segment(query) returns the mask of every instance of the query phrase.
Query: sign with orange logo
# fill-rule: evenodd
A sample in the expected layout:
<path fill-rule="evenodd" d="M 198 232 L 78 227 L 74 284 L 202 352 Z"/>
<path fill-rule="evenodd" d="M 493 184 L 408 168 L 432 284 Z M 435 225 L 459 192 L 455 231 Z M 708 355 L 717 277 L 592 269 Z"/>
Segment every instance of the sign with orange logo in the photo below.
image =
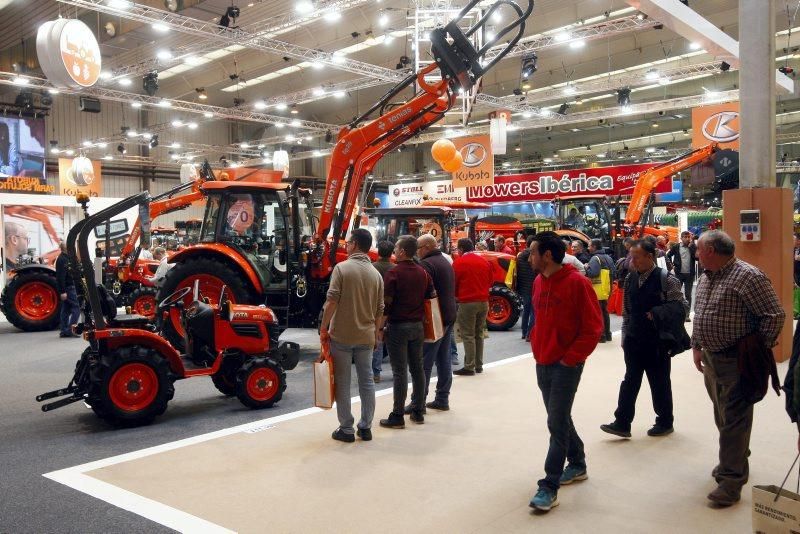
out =
<path fill-rule="evenodd" d="M 97 197 L 101 196 L 102 190 L 101 167 L 100 163 L 96 161 L 92 161 L 82 155 L 73 159 L 65 158 L 59 158 L 59 185 L 58 194 L 66 196 L 75 196 L 79 193 L 84 193 L 92 197 Z"/>
<path fill-rule="evenodd" d="M 91 87 L 98 81 L 101 70 L 101 58 L 99 44 L 91 29 L 80 20 L 61 19 L 42 24 L 37 31 L 37 54 L 42 69 L 50 82 L 57 86 L 80 88 Z"/>
<path fill-rule="evenodd" d="M 453 139 L 456 149 L 461 153 L 463 164 L 460 169 L 452 173 L 452 183 L 454 188 L 464 188 L 472 186 L 490 186 L 494 184 L 494 159 L 489 135 L 482 135 Z"/>
<path fill-rule="evenodd" d="M 739 102 L 726 103 L 700 107 L 692 109 L 692 148 L 700 148 L 714 142 L 718 142 L 721 148 L 728 148 L 738 150 L 740 133 Z"/>

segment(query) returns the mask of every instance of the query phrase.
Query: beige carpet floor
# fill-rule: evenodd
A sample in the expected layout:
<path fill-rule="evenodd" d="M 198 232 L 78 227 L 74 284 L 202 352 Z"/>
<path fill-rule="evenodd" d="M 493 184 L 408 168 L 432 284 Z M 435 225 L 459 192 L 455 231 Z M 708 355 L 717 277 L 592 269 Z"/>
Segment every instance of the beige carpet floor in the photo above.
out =
<path fill-rule="evenodd" d="M 560 489 L 560 505 L 548 514 L 532 513 L 527 505 L 541 475 L 549 437 L 532 357 L 485 369 L 483 375 L 455 379 L 449 413 L 429 412 L 424 425 L 407 424 L 405 431 L 378 428 L 377 420 L 390 412 L 391 395 L 379 396 L 372 442 L 338 443 L 329 437 L 337 425 L 335 411 L 316 413 L 280 423 L 257 433 L 240 433 L 91 471 L 86 474 L 235 531 L 267 533 L 362 532 L 421 533 L 604 532 L 749 532 L 751 523 L 751 484 L 780 484 L 796 453 L 797 431 L 783 411 L 782 401 L 772 393 L 757 406 L 752 448 L 750 481 L 739 504 L 729 509 L 709 508 L 705 496 L 715 486 L 709 474 L 716 461 L 716 431 L 701 376 L 693 367 L 689 353 L 673 360 L 676 434 L 661 439 L 644 435 L 654 419 L 647 384 L 642 386 L 632 441 L 618 440 L 601 432 L 598 425 L 611 421 L 624 366 L 618 340 L 599 346 L 586 365 L 573 413 L 576 426 L 586 445 L 589 480 Z M 508 348 L 510 354 L 527 350 L 524 344 Z"/>

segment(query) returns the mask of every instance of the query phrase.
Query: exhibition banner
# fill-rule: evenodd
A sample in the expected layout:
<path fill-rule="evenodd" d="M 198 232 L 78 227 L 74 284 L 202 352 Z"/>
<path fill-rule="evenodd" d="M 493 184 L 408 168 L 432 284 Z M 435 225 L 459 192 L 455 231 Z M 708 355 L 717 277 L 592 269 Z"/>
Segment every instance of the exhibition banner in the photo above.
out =
<path fill-rule="evenodd" d="M 457 150 L 461 153 L 463 163 L 462 168 L 452 174 L 452 184 L 454 188 L 463 188 L 473 186 L 491 186 L 494 182 L 494 159 L 491 140 L 489 135 L 456 138 L 452 140 Z"/>
<path fill-rule="evenodd" d="M 390 185 L 388 189 L 388 207 L 410 207 L 421 206 L 424 199 L 440 201 L 455 202 L 461 202 L 466 201 L 466 189 L 456 189 L 450 180 L 440 180 L 438 181 L 406 183 Z"/>
<path fill-rule="evenodd" d="M 55 187 L 47 185 L 44 171 L 45 161 L 45 124 L 43 119 L 0 117 L 0 193 L 26 193 L 43 194 L 55 192 Z"/>
<path fill-rule="evenodd" d="M 718 142 L 721 149 L 727 148 L 737 150 L 739 149 L 740 124 L 739 119 L 739 101 L 692 108 L 692 148 L 700 148 L 712 142 Z"/>
<path fill-rule="evenodd" d="M 64 211 L 63 207 L 15 205 L 3 205 L 3 263 L 6 273 L 12 269 L 30 263 L 43 263 L 53 266 L 59 254 L 59 242 L 64 236 Z"/>
<path fill-rule="evenodd" d="M 101 164 L 97 161 L 92 161 L 83 156 L 79 156 L 73 159 L 65 158 L 59 158 L 59 185 L 58 194 L 66 196 L 75 196 L 79 193 L 84 193 L 91 197 L 101 197 L 102 188 Z"/>
<path fill-rule="evenodd" d="M 467 187 L 467 201 L 484 202 L 510 202 L 550 200 L 556 197 L 563 198 L 590 195 L 631 195 L 638 177 L 658 163 L 639 164 L 566 170 L 554 170 L 542 172 L 497 176 L 493 185 Z M 672 190 L 671 180 L 665 180 L 655 189 L 656 193 L 668 192 Z"/>

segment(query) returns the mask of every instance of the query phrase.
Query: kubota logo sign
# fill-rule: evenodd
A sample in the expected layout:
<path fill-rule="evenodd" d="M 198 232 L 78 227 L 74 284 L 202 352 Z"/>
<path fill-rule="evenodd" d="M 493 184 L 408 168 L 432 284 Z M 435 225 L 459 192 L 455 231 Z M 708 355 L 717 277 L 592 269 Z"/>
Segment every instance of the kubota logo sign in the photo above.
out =
<path fill-rule="evenodd" d="M 469 167 L 476 167 L 482 164 L 485 160 L 487 156 L 487 151 L 485 146 L 480 143 L 469 143 L 460 149 L 463 161 L 463 165 Z"/>
<path fill-rule="evenodd" d="M 453 139 L 454 144 L 462 156 L 463 164 L 460 169 L 452 173 L 453 179 L 453 187 L 458 188 L 493 185 L 494 181 L 494 161 L 489 135 L 483 135 Z"/>
<path fill-rule="evenodd" d="M 731 111 L 723 111 L 712 115 L 705 120 L 702 126 L 702 130 L 703 136 L 711 141 L 725 143 L 737 140 L 740 134 L 738 130 L 731 127 L 729 124 L 738 119 L 740 113 Z"/>
<path fill-rule="evenodd" d="M 701 148 L 713 142 L 719 143 L 721 148 L 738 150 L 740 134 L 740 115 L 738 102 L 725 103 L 700 107 L 692 109 L 692 148 Z"/>

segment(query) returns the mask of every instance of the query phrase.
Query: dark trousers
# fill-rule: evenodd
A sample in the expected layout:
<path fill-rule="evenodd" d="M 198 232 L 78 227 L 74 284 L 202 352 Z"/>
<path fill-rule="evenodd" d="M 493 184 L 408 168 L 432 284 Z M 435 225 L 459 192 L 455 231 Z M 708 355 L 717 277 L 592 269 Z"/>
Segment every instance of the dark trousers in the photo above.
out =
<path fill-rule="evenodd" d="M 686 299 L 689 303 L 691 309 L 692 299 L 692 295 L 694 280 L 695 276 L 691 274 L 677 273 L 677 278 L 682 282 L 684 289 L 684 294 Z"/>
<path fill-rule="evenodd" d="M 569 367 L 558 363 L 551 365 L 536 365 L 538 385 L 542 393 L 547 415 L 547 423 L 550 436 L 549 447 L 545 463 L 545 478 L 538 481 L 539 487 L 557 491 L 560 485 L 560 478 L 563 473 L 565 461 L 574 466 L 581 468 L 586 468 L 584 445 L 575 429 L 571 415 L 571 410 L 584 365 Z"/>
<path fill-rule="evenodd" d="M 604 323 L 604 332 L 601 336 L 601 340 L 605 339 L 606 340 L 611 341 L 612 338 L 610 326 L 610 317 L 607 306 L 608 300 L 598 300 L 601 310 L 602 314 Z"/>
<path fill-rule="evenodd" d="M 71 326 L 77 323 L 80 316 L 80 307 L 76 291 L 74 286 L 67 286 L 65 291 L 67 294 L 67 299 L 61 302 L 60 319 L 60 330 L 61 334 L 71 334 Z"/>
<path fill-rule="evenodd" d="M 451 344 L 450 342 L 453 330 L 453 325 L 449 325 L 445 330 L 443 337 L 437 341 L 432 343 L 424 343 L 423 350 L 423 358 L 425 377 L 425 398 L 427 398 L 433 365 L 435 363 L 437 371 L 437 380 L 435 400 L 444 404 L 448 404 L 449 395 L 453 380 L 451 360 Z M 414 406 L 418 409 L 423 409 L 425 406 Z"/>
<path fill-rule="evenodd" d="M 385 343 L 388 349 L 393 375 L 393 413 L 403 418 L 408 386 L 408 374 L 410 370 L 413 386 L 411 403 L 421 409 L 424 405 L 425 381 L 425 375 L 423 367 L 423 349 L 424 333 L 422 322 L 391 324 L 387 327 Z"/>
<path fill-rule="evenodd" d="M 623 343 L 626 372 L 620 388 L 617 410 L 615 412 L 615 420 L 622 427 L 629 431 L 635 414 L 635 405 L 644 374 L 646 374 L 650 386 L 653 405 L 656 416 L 656 424 L 660 426 L 671 427 L 673 423 L 673 406 L 671 386 L 671 360 L 669 356 L 658 350 L 657 344 L 647 341 L 643 342 L 628 338 Z"/>
<path fill-rule="evenodd" d="M 736 354 L 727 355 L 703 351 L 703 357 L 705 385 L 714 407 L 714 419 L 719 432 L 719 461 L 715 477 L 717 483 L 727 491 L 739 494 L 743 485 L 747 483 L 749 474 L 748 454 L 753 417 L 753 405 L 744 400 L 739 389 L 738 359 Z"/>
<path fill-rule="evenodd" d="M 535 322 L 535 318 L 532 303 L 532 296 L 529 291 L 523 291 L 521 295 L 523 306 L 521 320 L 522 337 L 527 337 Z"/>

